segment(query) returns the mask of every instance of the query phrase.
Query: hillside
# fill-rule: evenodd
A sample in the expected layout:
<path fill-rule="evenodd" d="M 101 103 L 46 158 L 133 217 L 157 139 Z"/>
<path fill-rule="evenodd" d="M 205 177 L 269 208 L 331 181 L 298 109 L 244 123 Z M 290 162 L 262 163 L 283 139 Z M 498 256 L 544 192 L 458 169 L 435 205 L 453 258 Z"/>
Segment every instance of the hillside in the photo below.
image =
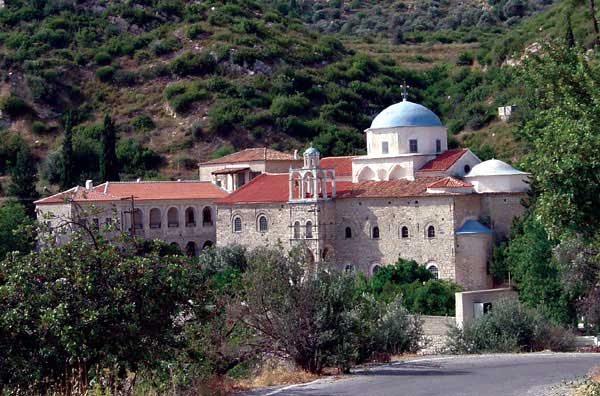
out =
<path fill-rule="evenodd" d="M 79 179 L 98 179 L 99 136 L 103 114 L 111 114 L 119 129 L 118 157 L 123 178 L 164 178 L 195 177 L 196 162 L 249 146 L 269 146 L 283 150 L 299 149 L 311 140 L 326 156 L 359 153 L 364 149 L 362 131 L 376 112 L 401 98 L 401 82 L 406 79 L 411 87 L 411 99 L 425 104 L 441 115 L 450 128 L 453 146 L 464 140 L 486 155 L 501 155 L 512 161 L 520 156 L 516 150 L 495 149 L 496 139 L 487 139 L 488 126 L 495 118 L 496 107 L 511 102 L 518 92 L 512 68 L 480 67 L 482 62 L 501 59 L 497 54 L 519 53 L 527 42 L 536 40 L 538 21 L 554 20 L 554 31 L 561 29 L 562 2 L 522 22 L 501 19 L 475 42 L 430 42 L 397 44 L 342 32 L 335 35 L 319 32 L 314 23 L 306 23 L 306 15 L 297 15 L 271 1 L 211 1 L 198 3 L 170 0 L 116 2 L 104 0 L 74 1 L 12 0 L 0 12 L 0 100 L 1 118 L 0 175 L 5 174 L 21 143 L 32 147 L 39 160 L 41 185 L 57 184 L 61 167 L 62 118 L 70 110 L 75 117 L 74 149 Z M 454 10 L 453 2 L 438 2 L 442 10 L 433 29 L 441 28 L 442 14 Z M 542 9 L 549 2 L 529 2 L 526 16 Z M 510 129 L 491 124 L 506 140 Z M 444 37 L 445 29 L 423 37 Z M 585 23 L 577 26 L 577 36 L 584 35 Z M 367 11 L 370 2 L 354 2 Z M 380 2 L 382 7 L 392 7 L 398 2 Z M 320 4 L 305 2 L 301 6 L 317 8 Z M 505 34 L 504 26 L 518 24 Z M 482 129 L 484 138 L 475 136 Z M 474 6 L 479 2 L 462 2 Z"/>

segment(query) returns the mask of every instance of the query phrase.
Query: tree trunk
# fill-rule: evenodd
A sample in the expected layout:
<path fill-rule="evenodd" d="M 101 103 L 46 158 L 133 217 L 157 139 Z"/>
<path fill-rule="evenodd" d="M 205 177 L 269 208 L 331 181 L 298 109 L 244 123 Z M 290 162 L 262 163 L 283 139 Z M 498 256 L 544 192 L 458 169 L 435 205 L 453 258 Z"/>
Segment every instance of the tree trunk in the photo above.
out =
<path fill-rule="evenodd" d="M 595 34 L 596 41 L 596 45 L 600 45 L 600 30 L 598 25 L 598 21 L 595 14 L 595 0 L 589 0 L 589 5 L 592 21 Z"/>

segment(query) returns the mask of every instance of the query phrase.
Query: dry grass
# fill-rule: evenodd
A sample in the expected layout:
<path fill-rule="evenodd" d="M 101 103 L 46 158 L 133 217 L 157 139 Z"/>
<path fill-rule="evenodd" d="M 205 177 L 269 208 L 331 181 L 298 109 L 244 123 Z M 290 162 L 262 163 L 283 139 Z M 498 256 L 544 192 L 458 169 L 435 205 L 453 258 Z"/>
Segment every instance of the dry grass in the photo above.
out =
<path fill-rule="evenodd" d="M 315 374 L 309 373 L 296 367 L 291 363 L 279 361 L 268 361 L 261 366 L 251 378 L 232 380 L 227 381 L 227 387 L 232 390 L 245 390 L 264 387 L 310 382 L 320 377 Z"/>
<path fill-rule="evenodd" d="M 597 367 L 592 368 L 588 374 L 588 379 L 574 388 L 570 396 L 600 396 L 600 366 L 595 366 Z"/>

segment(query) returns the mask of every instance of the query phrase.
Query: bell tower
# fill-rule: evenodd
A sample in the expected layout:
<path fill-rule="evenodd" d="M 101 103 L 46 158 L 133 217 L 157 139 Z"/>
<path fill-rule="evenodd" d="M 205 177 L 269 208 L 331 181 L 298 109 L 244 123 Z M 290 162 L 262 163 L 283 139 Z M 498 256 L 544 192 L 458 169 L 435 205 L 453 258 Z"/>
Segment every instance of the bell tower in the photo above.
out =
<path fill-rule="evenodd" d="M 335 171 L 333 168 L 327 169 L 320 168 L 320 154 L 318 150 L 311 146 L 303 154 L 304 164 L 303 168 L 295 169 L 290 168 L 289 175 L 289 202 L 311 202 L 334 199 L 336 194 L 335 177 Z"/>

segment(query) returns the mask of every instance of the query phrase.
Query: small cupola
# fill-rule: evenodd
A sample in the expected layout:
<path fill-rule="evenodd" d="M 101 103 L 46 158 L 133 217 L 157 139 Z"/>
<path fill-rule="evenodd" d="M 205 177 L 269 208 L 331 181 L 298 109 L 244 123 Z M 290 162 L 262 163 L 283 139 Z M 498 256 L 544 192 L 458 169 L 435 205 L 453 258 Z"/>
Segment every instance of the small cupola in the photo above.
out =
<path fill-rule="evenodd" d="M 319 166 L 320 156 L 319 150 L 315 149 L 312 145 L 306 150 L 305 150 L 303 155 L 304 159 L 304 168 L 315 168 Z"/>

